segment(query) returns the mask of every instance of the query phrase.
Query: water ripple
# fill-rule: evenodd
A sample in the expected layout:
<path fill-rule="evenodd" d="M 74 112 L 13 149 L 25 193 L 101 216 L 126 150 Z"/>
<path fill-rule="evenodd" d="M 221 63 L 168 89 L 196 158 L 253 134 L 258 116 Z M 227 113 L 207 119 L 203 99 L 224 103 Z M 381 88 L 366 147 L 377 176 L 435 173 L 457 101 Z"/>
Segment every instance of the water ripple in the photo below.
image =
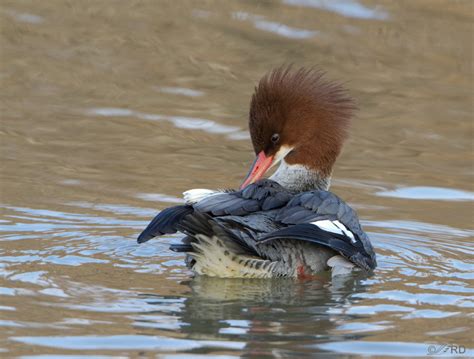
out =
<path fill-rule="evenodd" d="M 300 6 L 321 9 L 338 13 L 342 16 L 363 19 L 385 20 L 389 18 L 389 14 L 385 11 L 380 9 L 375 9 L 365 6 L 354 0 L 340 0 L 336 1 L 328 0 L 283 0 L 283 3 L 294 6 Z"/>
<path fill-rule="evenodd" d="M 0 277 L 5 283 L 0 291 L 4 298 L 32 297 L 41 298 L 40 305 L 45 308 L 52 307 L 71 312 L 70 316 L 83 321 L 86 326 L 96 325 L 112 326 L 115 322 L 112 316 L 119 315 L 128 320 L 133 328 L 154 335 L 153 330 L 160 331 L 161 335 L 146 343 L 132 337 L 119 337 L 130 342 L 119 344 L 115 336 L 15 336 L 15 340 L 31 345 L 73 349 L 89 341 L 89 351 L 102 345 L 119 350 L 121 345 L 131 348 L 147 346 L 163 350 L 162 338 L 172 339 L 172 332 L 190 333 L 185 342 L 168 342 L 170 348 L 210 349 L 215 338 L 234 344 L 242 337 L 247 343 L 236 346 L 238 350 L 252 340 L 277 342 L 286 337 L 314 343 L 314 339 L 297 326 L 309 320 L 327 329 L 333 339 L 347 340 L 356 335 L 390 333 L 413 320 L 461 320 L 474 305 L 467 279 L 472 275 L 473 267 L 469 262 L 456 259 L 456 255 L 471 251 L 467 241 L 473 231 L 413 221 L 365 221 L 377 250 L 379 265 L 373 277 L 357 276 L 348 281 L 331 281 L 329 277 L 320 281 L 302 282 L 290 280 L 230 280 L 201 277 L 190 279 L 181 254 L 168 251 L 169 244 L 179 240 L 179 234 L 153 240 L 144 245 L 136 245 L 135 233 L 145 226 L 156 210 L 126 205 L 80 201 L 65 204 L 71 211 L 48 210 L 9 206 L 1 229 L 4 242 L 16 233 L 33 243 L 43 238 L 41 248 L 28 245 L 11 252 L 0 251 Z M 127 276 L 150 276 L 150 281 L 143 282 L 138 289 L 132 278 L 128 289 L 117 289 L 56 276 L 56 268 L 78 267 L 87 272 L 90 265 L 94 274 L 102 267 L 104 271 L 127 270 Z M 184 295 L 161 295 L 163 285 L 179 285 Z M 181 200 L 162 194 L 138 195 L 140 197 L 174 203 Z M 11 328 L 24 328 L 26 321 L 10 321 L 3 323 Z M 209 341 L 193 337 L 192 333 L 203 331 L 207 327 Z M 102 324 L 88 322 L 88 313 L 103 317 Z M 73 323 L 53 322 L 49 328 L 64 327 L 66 331 Z M 133 238 L 124 237 L 123 231 L 133 232 Z M 4 313 L 15 307 L 6 302 Z M 21 270 L 24 265 L 37 269 Z M 458 326 L 445 329 L 457 330 Z"/>
<path fill-rule="evenodd" d="M 424 200 L 453 201 L 474 201 L 474 193 L 456 189 L 436 187 L 420 186 L 416 187 L 407 187 L 399 188 L 394 190 L 377 192 L 376 195 L 384 197 L 403 198 L 407 199 Z"/>
<path fill-rule="evenodd" d="M 200 348 L 219 348 L 231 350 L 242 349 L 246 344 L 242 342 L 216 341 L 205 340 L 199 341 L 173 338 L 156 336 L 130 335 L 118 335 L 114 336 L 62 336 L 58 337 L 48 336 L 43 337 L 39 336 L 33 337 L 12 337 L 11 339 L 21 343 L 33 345 L 74 350 L 148 350 L 175 351 L 180 350 L 182 351 Z"/>
<path fill-rule="evenodd" d="M 235 140 L 244 140 L 249 139 L 249 135 L 247 131 L 235 126 L 231 126 L 220 124 L 214 121 L 206 119 L 192 117 L 178 116 L 172 116 L 153 114 L 144 113 L 128 109 L 116 108 L 106 108 L 96 108 L 88 109 L 85 114 L 89 115 L 107 117 L 133 117 L 144 120 L 153 121 L 166 121 L 181 129 L 190 130 L 198 130 L 214 134 L 221 134 L 226 135 L 227 138 Z"/>
<path fill-rule="evenodd" d="M 157 87 L 156 89 L 160 92 L 165 93 L 190 97 L 199 97 L 204 95 L 204 92 L 196 90 L 186 88 L 178 87 Z"/>
<path fill-rule="evenodd" d="M 267 20 L 262 16 L 250 14 L 245 12 L 240 11 L 232 13 L 232 18 L 237 20 L 244 21 L 251 21 L 256 29 L 265 31 L 270 32 L 283 37 L 293 39 L 308 39 L 320 34 L 320 31 L 315 31 L 304 29 L 291 27 L 281 23 Z"/>

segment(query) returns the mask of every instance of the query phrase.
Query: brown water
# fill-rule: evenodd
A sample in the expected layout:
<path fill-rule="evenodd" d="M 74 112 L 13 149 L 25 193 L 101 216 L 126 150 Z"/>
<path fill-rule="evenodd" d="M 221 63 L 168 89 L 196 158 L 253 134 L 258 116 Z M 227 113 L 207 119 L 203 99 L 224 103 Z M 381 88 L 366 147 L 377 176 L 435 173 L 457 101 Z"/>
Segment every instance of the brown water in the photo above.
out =
<path fill-rule="evenodd" d="M 243 1 L 161 1 L 1 1 L 1 149 L 0 356 L 38 358 L 69 355 L 126 356 L 157 355 L 164 358 L 195 358 L 208 353 L 220 358 L 251 357 L 299 357 L 339 353 L 404 356 L 451 354 L 457 347 L 463 356 L 473 355 L 473 183 L 473 1 L 399 1 L 395 2 L 294 0 L 257 2 Z M 268 69 L 291 61 L 299 65 L 320 65 L 331 78 L 344 81 L 361 107 L 350 138 L 335 170 L 332 190 L 356 207 L 378 253 L 379 266 L 371 278 L 357 277 L 345 283 L 296 282 L 291 280 L 228 280 L 190 277 L 181 256 L 166 249 L 179 235 L 156 239 L 138 247 L 134 238 L 158 210 L 180 202 L 181 191 L 191 188 L 219 188 L 239 185 L 253 157 L 246 127 L 249 98 L 257 81 Z"/>

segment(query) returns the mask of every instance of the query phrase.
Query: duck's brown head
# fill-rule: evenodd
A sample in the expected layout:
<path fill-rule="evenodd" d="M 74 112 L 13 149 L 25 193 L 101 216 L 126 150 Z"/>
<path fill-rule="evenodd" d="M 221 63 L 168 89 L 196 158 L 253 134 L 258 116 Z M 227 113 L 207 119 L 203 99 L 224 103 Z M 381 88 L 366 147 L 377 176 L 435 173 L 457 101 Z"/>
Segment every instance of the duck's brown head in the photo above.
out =
<path fill-rule="evenodd" d="M 297 188 L 297 183 L 292 186 L 289 182 L 299 180 L 306 168 L 308 176 L 318 176 L 320 180 L 329 180 L 333 166 L 346 138 L 351 117 L 355 107 L 353 101 L 341 85 L 326 80 L 320 70 L 302 68 L 296 69 L 287 66 L 273 70 L 261 79 L 253 94 L 250 106 L 249 125 L 252 142 L 257 157 L 241 188 L 261 178 L 270 167 L 281 162 L 280 167 L 272 178 L 284 185 Z"/>

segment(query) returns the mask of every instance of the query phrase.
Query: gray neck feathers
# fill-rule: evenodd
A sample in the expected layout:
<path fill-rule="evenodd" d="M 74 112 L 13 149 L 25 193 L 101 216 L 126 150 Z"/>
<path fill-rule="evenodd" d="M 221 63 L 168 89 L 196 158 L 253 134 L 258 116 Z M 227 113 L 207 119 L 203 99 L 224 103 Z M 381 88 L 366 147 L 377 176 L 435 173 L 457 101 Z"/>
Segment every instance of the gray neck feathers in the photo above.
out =
<path fill-rule="evenodd" d="M 328 190 L 330 185 L 330 177 L 323 177 L 319 172 L 298 164 L 292 165 L 287 164 L 284 160 L 282 160 L 277 170 L 270 178 L 289 190 L 297 192 L 302 192 L 312 190 Z"/>

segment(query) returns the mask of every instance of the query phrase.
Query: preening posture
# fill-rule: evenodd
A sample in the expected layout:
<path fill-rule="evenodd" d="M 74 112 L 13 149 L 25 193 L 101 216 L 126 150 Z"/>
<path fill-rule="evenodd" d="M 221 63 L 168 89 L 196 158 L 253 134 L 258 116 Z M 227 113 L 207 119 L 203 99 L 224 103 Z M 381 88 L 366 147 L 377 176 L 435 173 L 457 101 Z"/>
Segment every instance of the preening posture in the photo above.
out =
<path fill-rule="evenodd" d="M 322 271 L 331 270 L 333 276 L 349 274 L 355 267 L 370 271 L 376 267 L 376 257 L 368 237 L 362 229 L 355 211 L 334 194 L 328 191 L 333 166 L 342 148 L 354 108 L 352 100 L 341 86 L 325 80 L 321 72 L 312 69 L 281 67 L 264 76 L 257 87 L 251 101 L 249 117 L 249 127 L 256 158 L 240 189 L 221 191 L 194 189 L 184 193 L 185 205 L 168 208 L 159 213 L 139 236 L 138 242 L 143 243 L 154 237 L 179 231 L 185 235 L 181 243 L 172 245 L 171 250 L 187 253 L 186 263 L 196 273 L 210 276 L 262 278 L 279 277 L 309 277 Z M 276 164 L 278 168 L 269 179 L 262 179 L 265 173 Z"/>

